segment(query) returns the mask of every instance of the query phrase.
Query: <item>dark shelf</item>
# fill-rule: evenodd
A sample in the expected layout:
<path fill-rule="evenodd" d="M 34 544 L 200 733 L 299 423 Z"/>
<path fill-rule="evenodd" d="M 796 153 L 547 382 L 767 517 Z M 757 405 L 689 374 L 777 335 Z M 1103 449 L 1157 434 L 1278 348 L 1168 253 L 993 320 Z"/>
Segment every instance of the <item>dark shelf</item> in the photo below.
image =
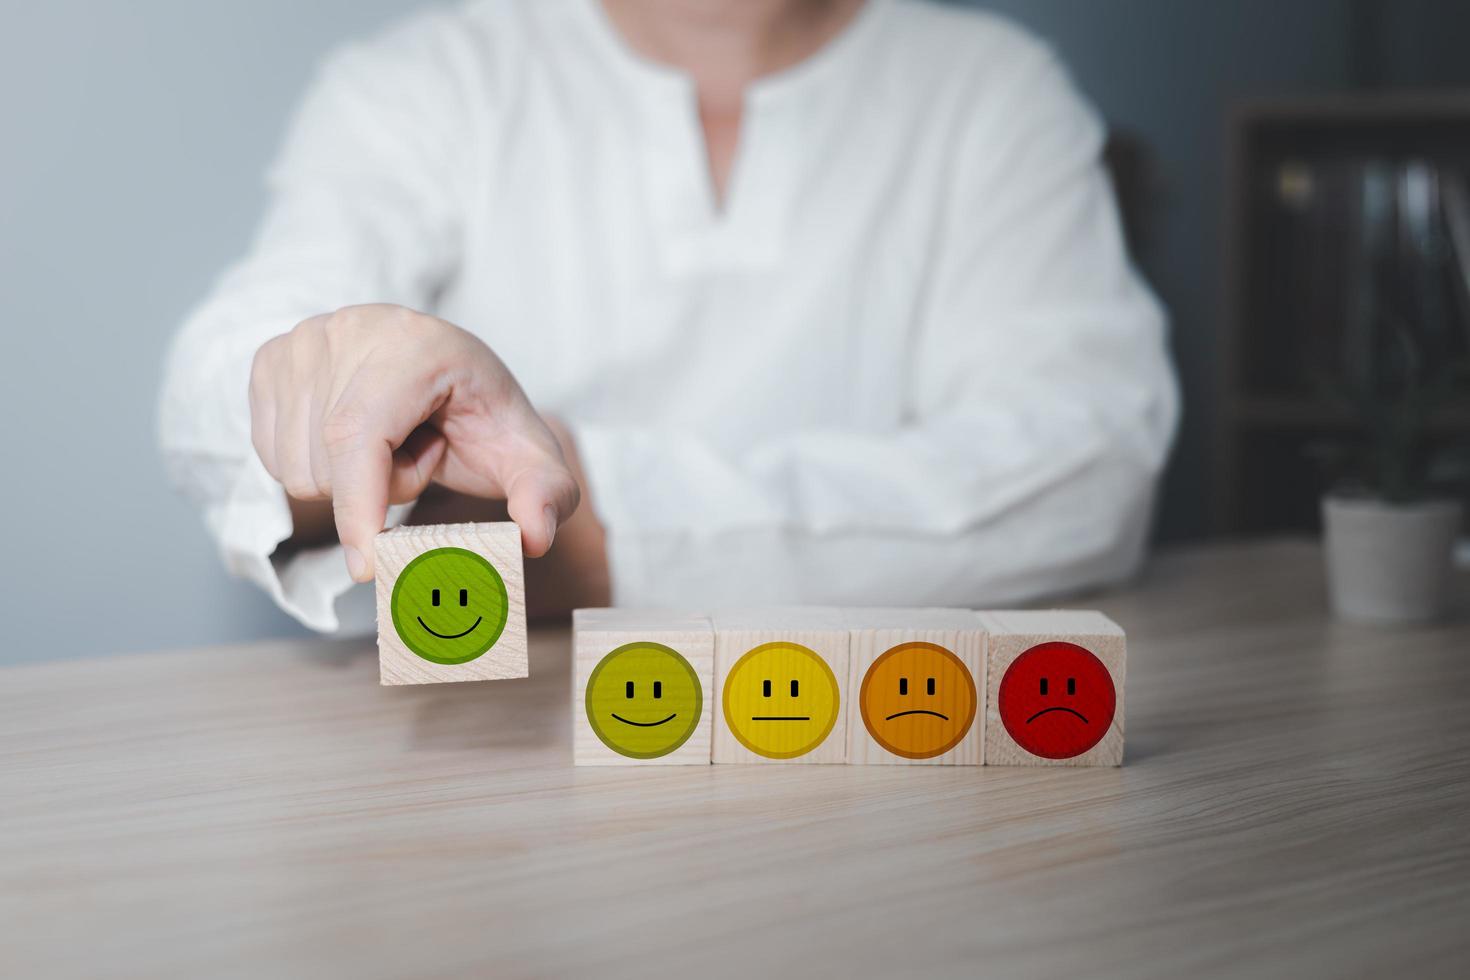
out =
<path fill-rule="evenodd" d="M 1246 397 L 1235 400 L 1230 407 L 1229 411 L 1235 422 L 1242 426 L 1279 428 L 1285 430 L 1300 429 L 1349 428 L 1358 424 L 1351 414 L 1340 408 L 1305 398 Z M 1445 433 L 1470 432 L 1470 404 L 1437 412 L 1428 423 L 1432 430 Z"/>
<path fill-rule="evenodd" d="M 1443 363 L 1470 355 L 1470 304 L 1457 263 L 1463 261 L 1452 227 L 1470 189 L 1470 92 L 1446 92 L 1298 98 L 1244 103 L 1230 114 L 1224 316 L 1217 401 L 1216 529 L 1223 532 L 1309 531 L 1315 527 L 1321 480 L 1307 460 L 1305 447 L 1317 438 L 1348 433 L 1359 424 L 1350 412 L 1310 393 L 1320 373 L 1346 363 L 1384 363 L 1380 344 L 1389 324 L 1406 331 L 1429 363 Z M 1470 436 L 1469 401 L 1437 413 L 1428 427 L 1431 441 L 1443 444 Z M 1431 222 L 1435 247 L 1425 245 L 1424 222 Z"/>

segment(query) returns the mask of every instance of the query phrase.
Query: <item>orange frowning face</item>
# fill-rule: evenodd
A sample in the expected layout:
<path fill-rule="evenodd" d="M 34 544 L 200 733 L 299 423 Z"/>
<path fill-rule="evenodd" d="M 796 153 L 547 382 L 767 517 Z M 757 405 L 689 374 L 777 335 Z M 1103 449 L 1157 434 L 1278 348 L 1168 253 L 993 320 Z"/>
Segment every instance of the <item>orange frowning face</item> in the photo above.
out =
<path fill-rule="evenodd" d="M 888 649 L 873 662 L 863 679 L 859 699 L 864 724 L 875 741 L 892 754 L 911 759 L 928 759 L 942 754 L 957 746 L 972 726 L 977 708 L 976 688 L 969 669 L 954 653 L 936 644 L 910 641 Z"/>

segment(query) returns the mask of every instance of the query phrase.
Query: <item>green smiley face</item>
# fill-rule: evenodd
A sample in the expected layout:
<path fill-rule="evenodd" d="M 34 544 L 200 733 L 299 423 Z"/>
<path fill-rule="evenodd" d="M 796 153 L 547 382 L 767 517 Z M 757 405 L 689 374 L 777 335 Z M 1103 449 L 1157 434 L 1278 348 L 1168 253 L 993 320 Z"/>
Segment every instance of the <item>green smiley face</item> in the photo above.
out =
<path fill-rule="evenodd" d="M 640 759 L 658 758 L 679 749 L 695 731 L 702 712 L 702 689 L 698 675 L 684 657 L 669 647 L 651 642 L 634 642 L 614 649 L 597 664 L 588 680 L 585 699 L 586 713 L 592 729 L 602 742 L 620 755 Z"/>
<path fill-rule="evenodd" d="M 391 617 L 398 636 L 409 649 L 426 661 L 446 665 L 464 664 L 486 653 L 500 637 L 508 618 L 508 595 L 501 575 L 484 557 L 465 549 L 449 547 L 430 550 L 414 558 L 399 575 L 393 587 L 390 606 Z"/>

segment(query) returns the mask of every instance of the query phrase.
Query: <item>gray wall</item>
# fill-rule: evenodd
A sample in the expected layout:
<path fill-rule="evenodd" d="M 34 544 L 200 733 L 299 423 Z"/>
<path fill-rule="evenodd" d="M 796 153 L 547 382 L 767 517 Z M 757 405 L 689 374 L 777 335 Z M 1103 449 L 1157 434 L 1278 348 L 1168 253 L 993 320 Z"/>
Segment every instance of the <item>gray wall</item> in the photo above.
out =
<path fill-rule="evenodd" d="M 289 634 L 296 629 L 248 587 L 224 576 L 195 514 L 167 489 L 153 446 L 153 405 L 166 337 L 223 266 L 243 250 L 261 205 L 259 177 L 316 57 L 336 41 L 371 29 L 416 4 L 411 0 L 343 0 L 224 2 L 65 0 L 7 6 L 0 38 L 0 313 L 6 354 L 0 406 L 10 426 L 0 503 L 8 517 L 0 612 L 9 627 L 0 646 L 0 663 L 165 648 Z M 1186 537 L 1202 528 L 1209 367 L 1217 306 L 1221 108 L 1236 95 L 1348 87 L 1364 75 L 1360 21 L 1384 6 L 1341 0 L 1194 2 L 1174 0 L 1005 0 L 991 4 L 1052 38 L 1110 119 L 1135 131 L 1151 146 L 1165 191 L 1155 242 L 1144 267 L 1175 313 L 1175 342 L 1191 406 L 1165 505 L 1165 530 Z M 1441 82 L 1461 69 L 1434 26 L 1450 4 L 1417 0 L 1403 21 L 1381 14 L 1398 31 L 1371 71 L 1387 81 L 1417 73 Z"/>
<path fill-rule="evenodd" d="M 317 55 L 344 36 L 367 30 L 416 5 L 410 0 L 252 0 L 248 2 L 49 0 L 6 4 L 0 36 L 0 319 L 6 359 L 0 402 L 8 427 L 0 512 L 6 516 L 0 614 L 8 628 L 0 642 L 0 663 L 198 645 L 289 633 L 296 627 L 251 588 L 225 576 L 196 513 L 169 489 L 154 446 L 154 406 L 166 338 L 226 264 L 243 251 L 261 208 L 260 176 Z"/>

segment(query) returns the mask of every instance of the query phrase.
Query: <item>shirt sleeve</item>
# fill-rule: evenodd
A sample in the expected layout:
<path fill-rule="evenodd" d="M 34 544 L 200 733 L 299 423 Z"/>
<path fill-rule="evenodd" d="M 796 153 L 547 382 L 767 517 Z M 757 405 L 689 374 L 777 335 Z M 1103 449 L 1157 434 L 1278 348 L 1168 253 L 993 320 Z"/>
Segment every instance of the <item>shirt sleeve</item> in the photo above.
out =
<path fill-rule="evenodd" d="M 1150 523 L 1153 491 L 1177 422 L 1177 392 L 1166 352 L 1162 310 L 1130 266 L 1101 152 L 1105 130 L 1050 52 L 1038 52 L 988 99 L 1008 107 L 965 136 L 956 151 L 932 278 L 907 369 L 909 419 L 890 432 L 793 431 L 730 455 L 685 432 L 574 423 L 595 506 L 607 529 L 616 603 L 648 606 L 773 601 L 974 605 L 1074 590 L 1129 575 L 1141 560 Z"/>
<path fill-rule="evenodd" d="M 249 254 L 226 273 L 177 334 L 167 358 L 158 416 L 160 446 L 172 480 L 199 504 L 228 569 L 261 585 L 282 608 L 312 629 L 338 630 L 337 598 L 353 587 L 338 547 L 302 552 L 285 562 L 271 556 L 293 530 L 285 493 L 260 464 L 251 443 L 247 385 L 254 354 L 262 343 L 308 317 L 356 303 L 391 302 L 422 309 L 452 273 L 460 238 L 454 202 L 460 177 L 449 164 L 465 158 L 466 128 L 458 125 L 461 87 L 455 84 L 453 35 L 441 15 L 421 17 L 369 43 L 351 45 L 327 60 L 292 123 L 283 149 L 268 176 L 269 207 Z M 365 626 L 370 620 L 359 611 L 348 626 Z M 390 523 L 401 519 L 407 507 L 390 509 Z M 344 609 L 369 609 L 372 603 L 353 602 Z"/>

